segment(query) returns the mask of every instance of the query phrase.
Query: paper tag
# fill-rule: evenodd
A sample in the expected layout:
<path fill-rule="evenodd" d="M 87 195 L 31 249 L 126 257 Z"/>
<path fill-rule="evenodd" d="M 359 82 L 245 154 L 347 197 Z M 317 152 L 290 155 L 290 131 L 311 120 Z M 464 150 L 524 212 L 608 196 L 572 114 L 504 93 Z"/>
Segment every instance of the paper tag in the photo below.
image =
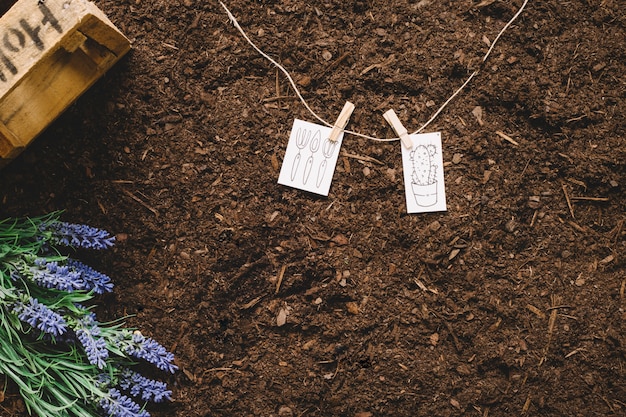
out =
<path fill-rule="evenodd" d="M 413 145 L 411 149 L 401 146 L 402 152 L 404 178 L 407 209 L 408 213 L 447 211 L 446 202 L 441 139 L 440 131 L 431 133 L 410 135 Z"/>
<path fill-rule="evenodd" d="M 331 128 L 304 121 L 295 118 L 279 177 L 278 183 L 284 185 L 322 195 L 327 196 L 330 188 L 343 138 L 343 131 L 334 143 L 329 140 Z"/>

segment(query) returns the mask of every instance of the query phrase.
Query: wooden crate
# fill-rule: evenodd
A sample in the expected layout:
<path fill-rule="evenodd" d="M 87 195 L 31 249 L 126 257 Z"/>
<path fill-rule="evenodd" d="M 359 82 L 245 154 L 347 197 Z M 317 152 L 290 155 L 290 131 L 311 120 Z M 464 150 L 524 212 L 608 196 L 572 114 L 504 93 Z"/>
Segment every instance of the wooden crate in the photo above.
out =
<path fill-rule="evenodd" d="M 130 42 L 93 3 L 85 0 L 19 0 L 0 18 L 0 167 L 14 158 L 70 105 L 130 49 Z"/>

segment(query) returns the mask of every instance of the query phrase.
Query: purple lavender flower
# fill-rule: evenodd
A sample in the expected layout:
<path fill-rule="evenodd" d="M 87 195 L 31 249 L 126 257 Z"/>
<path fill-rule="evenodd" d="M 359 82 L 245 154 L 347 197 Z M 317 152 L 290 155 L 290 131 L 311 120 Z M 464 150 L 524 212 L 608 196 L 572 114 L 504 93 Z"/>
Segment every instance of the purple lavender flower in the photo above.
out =
<path fill-rule="evenodd" d="M 13 312 L 18 315 L 18 318 L 22 321 L 27 323 L 33 327 L 37 328 L 43 332 L 56 337 L 64 334 L 67 329 L 67 325 L 62 316 L 61 316 L 44 305 L 39 303 L 38 300 L 31 297 L 29 298 L 27 303 L 19 301 L 14 304 Z"/>
<path fill-rule="evenodd" d="M 76 272 L 80 274 L 81 278 L 84 283 L 84 289 L 93 291 L 98 294 L 102 294 L 106 292 L 111 292 L 113 289 L 113 284 L 110 278 L 106 275 L 99 272 L 77 260 L 68 259 L 67 265 L 73 268 Z"/>
<path fill-rule="evenodd" d="M 45 288 L 54 288 L 63 291 L 71 292 L 75 290 L 79 290 L 84 289 L 85 285 L 80 273 L 66 265 L 60 265 L 55 261 L 49 261 L 44 258 L 37 258 L 34 262 L 34 266 L 27 267 L 26 274 L 30 275 L 35 283 Z"/>
<path fill-rule="evenodd" d="M 165 383 L 147 378 L 136 372 L 129 369 L 123 369 L 119 382 L 119 387 L 124 390 L 130 392 L 130 394 L 136 397 L 141 396 L 141 399 L 145 401 L 151 401 L 157 403 L 172 399 L 171 398 L 171 391 L 167 389 L 167 387 Z"/>
<path fill-rule="evenodd" d="M 110 356 L 104 339 L 99 337 L 101 332 L 95 320 L 95 315 L 91 313 L 84 318 L 78 321 L 78 329 L 76 329 L 76 335 L 83 347 L 90 363 L 97 366 L 99 369 L 103 369 L 106 365 L 106 360 Z"/>
<path fill-rule="evenodd" d="M 144 337 L 139 331 L 135 331 L 132 335 L 131 343 L 126 347 L 125 352 L 130 355 L 138 359 L 142 359 L 158 367 L 159 369 L 173 373 L 179 368 L 172 363 L 174 359 L 174 355 L 166 350 L 163 346 L 151 338 Z"/>
<path fill-rule="evenodd" d="M 58 221 L 54 221 L 49 223 L 45 223 L 41 225 L 41 231 L 46 231 L 51 233 L 51 241 L 54 243 L 72 247 L 79 247 L 98 250 L 105 249 L 114 245 L 115 237 L 110 235 L 107 231 L 86 225 L 80 224 L 75 224 Z"/>
<path fill-rule="evenodd" d="M 111 385 L 111 375 L 102 373 L 98 375 L 97 375 L 96 379 L 97 381 L 98 387 L 102 389 L 103 390 L 109 388 Z"/>
<path fill-rule="evenodd" d="M 125 395 L 121 394 L 119 390 L 112 388 L 108 390 L 108 395 L 102 398 L 99 403 L 100 406 L 107 416 L 112 417 L 150 417 L 150 414 L 146 411 L 141 409 L 139 405 Z"/>

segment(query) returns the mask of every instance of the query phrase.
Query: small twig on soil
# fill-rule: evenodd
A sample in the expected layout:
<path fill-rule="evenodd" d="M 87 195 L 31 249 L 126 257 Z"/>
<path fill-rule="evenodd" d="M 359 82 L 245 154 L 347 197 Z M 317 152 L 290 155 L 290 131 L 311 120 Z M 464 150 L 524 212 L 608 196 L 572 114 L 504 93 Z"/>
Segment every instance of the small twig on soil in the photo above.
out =
<path fill-rule="evenodd" d="M 574 220 L 575 218 L 573 207 L 569 196 L 567 190 L 566 186 L 562 181 L 561 183 L 562 189 L 565 196 L 566 201 L 571 215 Z"/>
<path fill-rule="evenodd" d="M 523 178 L 530 163 L 532 159 L 529 159 L 526 164 L 521 174 L 520 175 L 520 181 Z"/>
<path fill-rule="evenodd" d="M 550 340 L 552 335 L 556 324 L 556 320 L 558 313 L 557 309 L 553 309 L 550 314 L 548 325 L 548 326 L 549 342 Z M 549 346 L 546 346 L 546 351 L 548 347 Z"/>
<path fill-rule="evenodd" d="M 107 210 L 104 205 L 103 205 L 99 199 L 98 198 L 97 203 L 98 205 L 103 214 L 107 215 Z"/>
<path fill-rule="evenodd" d="M 361 71 L 360 76 L 362 76 L 366 74 L 373 69 L 378 68 L 383 68 L 391 64 L 395 61 L 395 56 L 396 55 L 392 54 L 383 62 L 375 64 L 373 64 L 367 67 L 363 70 Z"/>
<path fill-rule="evenodd" d="M 613 407 L 606 397 L 597 395 L 606 403 L 606 404 L 610 410 L 612 412 L 610 413 L 615 413 L 615 409 Z"/>
<path fill-rule="evenodd" d="M 543 357 L 539 360 L 538 366 L 540 366 L 546 361 L 547 355 L 552 339 L 554 329 L 558 313 L 558 309 L 563 308 L 570 308 L 572 307 L 560 304 L 561 297 L 552 294 L 551 299 L 551 304 L 553 305 L 546 310 L 551 310 L 549 318 L 548 327 L 548 340 L 543 350 Z"/>
<path fill-rule="evenodd" d="M 584 188 L 585 192 L 587 190 L 587 186 L 583 181 L 577 180 L 573 178 L 567 178 L 567 181 L 571 183 L 579 186 L 583 188 Z M 574 162 L 568 156 L 568 158 L 572 164 Z"/>
<path fill-rule="evenodd" d="M 538 216 L 538 214 L 539 210 L 535 210 L 533 214 L 533 216 L 531 220 L 530 227 L 533 227 L 535 223 Z"/>
<path fill-rule="evenodd" d="M 567 160 L 571 164 L 575 163 L 574 162 L 571 157 L 563 153 L 559 152 L 558 155 Z"/>
<path fill-rule="evenodd" d="M 496 1 L 497 0 L 484 0 L 475 6 L 474 7 L 478 8 L 482 8 L 490 5 Z"/>
<path fill-rule="evenodd" d="M 529 310 L 539 317 L 543 319 L 546 317 L 544 313 L 538 308 L 530 304 L 527 304 L 527 309 Z"/>
<path fill-rule="evenodd" d="M 413 280 L 420 289 L 425 292 L 430 292 L 436 295 L 438 295 L 439 294 L 437 289 L 435 288 L 429 288 L 424 285 L 419 279 L 416 278 Z"/>
<path fill-rule="evenodd" d="M 618 400 L 617 399 L 613 399 L 614 402 L 621 405 L 626 408 L 626 403 Z"/>
<path fill-rule="evenodd" d="M 376 163 L 380 165 L 384 165 L 382 162 L 372 157 L 368 156 L 361 156 L 359 155 L 343 152 L 342 151 L 341 156 L 359 160 L 367 162 L 372 162 Z"/>
<path fill-rule="evenodd" d="M 162 45 L 165 47 L 178 51 L 180 49 L 174 45 L 164 42 L 162 42 Z"/>
<path fill-rule="evenodd" d="M 299 99 L 295 96 L 275 96 L 277 97 L 272 97 L 263 99 L 263 102 L 268 103 L 284 100 L 290 100 Z"/>
<path fill-rule="evenodd" d="M 532 400 L 531 401 L 531 396 L 532 395 L 528 394 L 527 398 L 523 406 L 521 414 L 524 415 L 527 413 L 530 407 Z"/>
<path fill-rule="evenodd" d="M 566 355 L 565 356 L 566 359 L 582 351 L 586 351 L 585 350 L 584 348 L 578 348 L 574 350 Z"/>
<path fill-rule="evenodd" d="M 262 295 L 255 298 L 249 302 L 245 304 L 240 307 L 241 310 L 246 310 L 251 308 L 254 306 L 266 296 L 264 295 Z"/>
<path fill-rule="evenodd" d="M 243 265 L 239 268 L 239 271 L 235 274 L 231 280 L 231 285 L 240 279 L 244 276 L 254 268 L 259 265 L 266 262 L 266 256 L 263 256 L 251 263 L 247 263 Z"/>
<path fill-rule="evenodd" d="M 610 235 L 614 236 L 614 241 L 613 243 L 614 249 L 618 242 L 620 237 L 621 237 L 622 231 L 625 221 L 626 220 L 620 220 L 617 225 L 610 233 Z"/>
<path fill-rule="evenodd" d="M 566 123 L 570 123 L 576 121 L 582 120 L 582 119 L 587 117 L 588 116 L 584 114 L 582 115 L 577 117 L 571 118 L 566 120 Z"/>
<path fill-rule="evenodd" d="M 217 368 L 213 368 L 205 370 L 202 375 L 203 376 L 211 372 L 220 372 L 233 371 L 239 373 L 241 373 L 241 371 L 237 369 L 235 369 L 231 367 L 215 367 Z"/>
<path fill-rule="evenodd" d="M 280 97 L 281 96 L 280 89 L 279 75 L 279 71 L 280 70 L 276 69 L 275 83 L 276 93 L 276 97 Z M 278 100 L 279 104 L 280 106 L 280 100 Z"/>
<path fill-rule="evenodd" d="M 516 146 L 519 146 L 519 143 L 517 142 L 509 136 L 507 135 L 503 132 L 498 130 L 495 133 L 502 138 L 512 144 Z"/>
<path fill-rule="evenodd" d="M 281 268 L 279 272 L 277 277 L 277 281 L 276 285 L 275 294 L 278 294 L 280 289 L 287 266 L 285 263 Z"/>
<path fill-rule="evenodd" d="M 556 306 L 552 306 L 547 308 L 546 310 L 548 311 L 552 311 L 552 310 L 568 308 L 569 309 L 574 308 L 573 306 L 563 305 L 558 305 Z"/>
<path fill-rule="evenodd" d="M 334 61 L 330 64 L 324 69 L 317 74 L 313 76 L 313 79 L 317 81 L 321 79 L 323 77 L 329 72 L 336 68 L 338 66 L 346 59 L 350 56 L 350 52 L 345 52 Z"/>
<path fill-rule="evenodd" d="M 569 224 L 575 229 L 578 231 L 583 233 L 587 232 L 587 230 L 581 226 L 576 223 L 572 221 L 568 221 L 568 225 Z"/>
<path fill-rule="evenodd" d="M 573 201 L 583 201 L 602 202 L 608 202 L 610 201 L 609 198 L 605 197 L 578 197 L 572 196 L 571 199 Z"/>
<path fill-rule="evenodd" d="M 159 217 L 159 212 L 155 209 L 150 206 L 138 197 L 134 195 L 134 194 L 127 190 L 123 189 L 122 191 L 134 200 L 150 211 L 157 217 Z"/>

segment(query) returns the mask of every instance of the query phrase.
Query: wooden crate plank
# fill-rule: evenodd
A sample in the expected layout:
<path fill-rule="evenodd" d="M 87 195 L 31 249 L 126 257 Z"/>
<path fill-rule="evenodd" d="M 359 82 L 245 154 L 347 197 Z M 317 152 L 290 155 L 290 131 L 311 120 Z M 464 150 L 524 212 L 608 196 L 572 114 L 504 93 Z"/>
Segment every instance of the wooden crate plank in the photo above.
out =
<path fill-rule="evenodd" d="M 16 136 L 2 123 L 0 123 L 0 166 L 2 166 L 2 159 L 8 159 L 14 157 L 21 152 L 24 147 Z"/>
<path fill-rule="evenodd" d="M 19 138 L 34 138 L 39 134 L 60 114 L 59 109 L 65 109 L 79 97 L 85 89 L 99 78 L 101 72 L 95 63 L 85 54 L 80 49 L 71 54 L 60 48 L 48 65 L 42 65 L 35 68 L 0 102 L 0 121 Z"/>
<path fill-rule="evenodd" d="M 0 36 L 3 40 L 0 47 L 0 158 L 13 158 L 41 132 L 130 49 L 130 42 L 93 3 L 86 0 L 47 0 L 43 3 L 32 0 L 19 0 L 0 20 Z"/>
<path fill-rule="evenodd" d="M 130 42 L 113 24 L 104 13 L 90 2 L 89 13 L 85 15 L 79 26 L 82 33 L 87 37 L 104 46 L 112 52 L 115 56 L 121 57 L 129 51 L 130 47 Z"/>

